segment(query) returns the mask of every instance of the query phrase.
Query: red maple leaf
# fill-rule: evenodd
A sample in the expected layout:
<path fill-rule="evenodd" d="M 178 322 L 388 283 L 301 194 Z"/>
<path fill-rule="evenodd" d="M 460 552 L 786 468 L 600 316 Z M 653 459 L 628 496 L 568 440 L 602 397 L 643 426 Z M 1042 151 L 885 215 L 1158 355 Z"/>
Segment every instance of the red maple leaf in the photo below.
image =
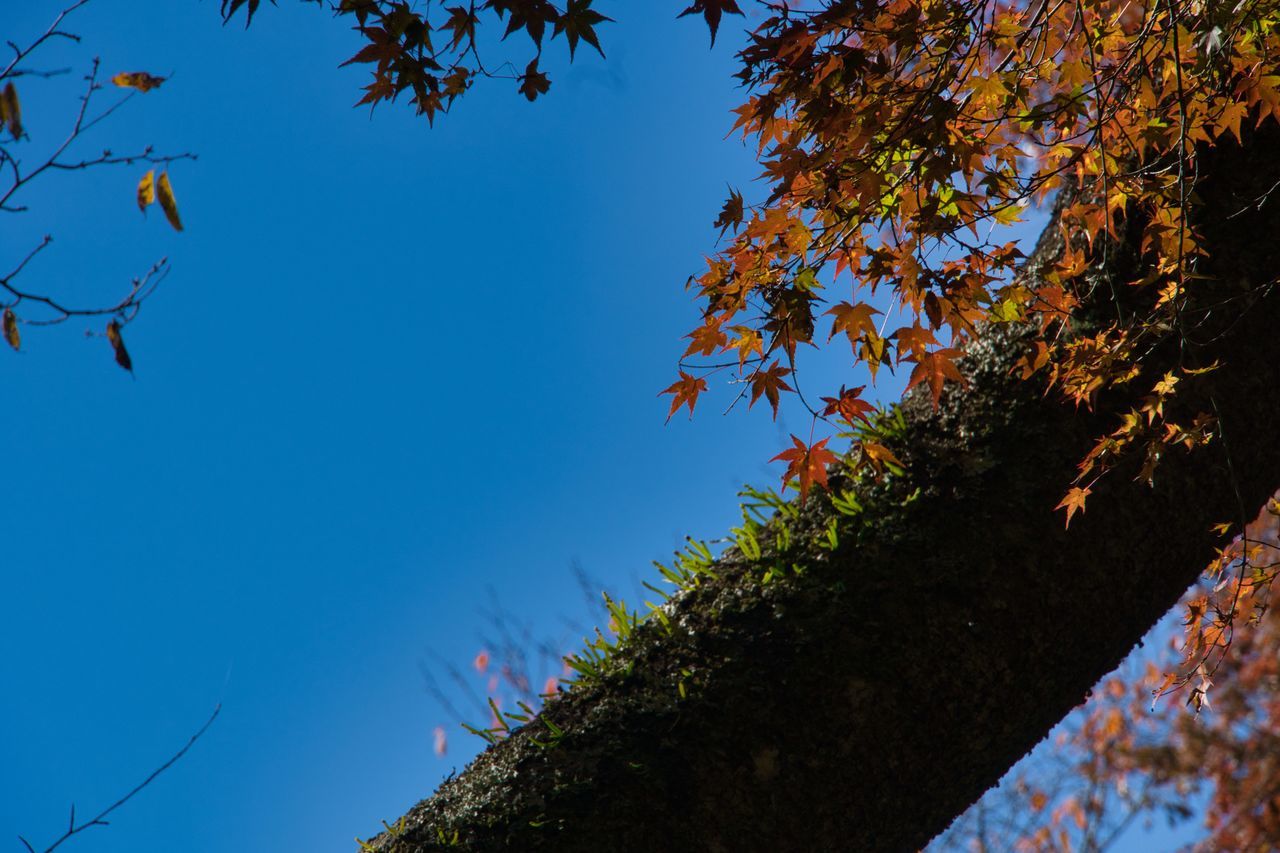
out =
<path fill-rule="evenodd" d="M 790 368 L 781 367 L 776 360 L 773 365 L 766 370 L 758 371 L 751 380 L 752 392 L 749 408 L 759 399 L 762 394 L 766 397 L 772 407 L 774 419 L 776 420 L 780 397 L 780 391 L 792 391 L 791 386 L 783 378 L 792 372 Z"/>
<path fill-rule="evenodd" d="M 783 477 L 784 486 L 793 479 L 799 479 L 802 504 L 812 484 L 816 483 L 824 488 L 828 487 L 826 466 L 839 460 L 837 455 L 825 448 L 829 439 L 823 439 L 808 446 L 793 434 L 792 439 L 795 446 L 780 453 L 769 461 L 787 461 L 788 468 Z"/>
<path fill-rule="evenodd" d="M 852 425 L 856 419 L 870 425 L 868 415 L 876 410 L 876 407 L 862 398 L 862 392 L 866 386 L 861 386 L 851 389 L 847 389 L 842 385 L 837 397 L 825 397 L 821 398 L 827 405 L 822 414 L 826 416 L 838 415 Z"/>

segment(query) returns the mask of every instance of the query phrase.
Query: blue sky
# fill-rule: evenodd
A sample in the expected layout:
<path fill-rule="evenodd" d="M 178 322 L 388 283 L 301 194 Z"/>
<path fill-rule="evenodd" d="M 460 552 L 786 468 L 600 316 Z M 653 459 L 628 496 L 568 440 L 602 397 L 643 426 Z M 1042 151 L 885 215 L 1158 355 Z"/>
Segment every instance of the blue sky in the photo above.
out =
<path fill-rule="evenodd" d="M 608 62 L 584 48 L 572 70 L 555 63 L 551 95 L 530 106 L 503 82 L 477 89 L 433 129 L 405 108 L 353 109 L 365 71 L 336 67 L 360 46 L 343 24 L 295 0 L 264 8 L 250 29 L 220 26 L 216 0 L 94 0 L 67 22 L 84 42 L 52 44 L 42 65 L 77 69 L 66 78 L 19 80 L 32 156 L 62 136 L 73 114 L 80 70 L 100 55 L 105 74 L 142 69 L 172 78 L 159 90 L 132 99 L 78 149 L 193 151 L 200 158 L 169 169 L 187 231 L 173 233 L 154 209 L 144 218 L 133 205 L 140 166 L 52 176 L 33 186 L 0 231 L 0 266 L 8 266 L 48 232 L 56 238 L 20 281 L 85 305 L 106 302 L 163 255 L 174 271 L 125 334 L 137 376 L 116 368 L 99 324 L 75 319 L 55 329 L 24 328 L 23 353 L 1 352 L 5 614 L 0 623 L 0 675 L 10 700 L 0 705 L 0 840 L 22 833 L 41 849 L 60 833 L 72 801 L 81 814 L 95 812 L 148 774 L 222 702 L 222 716 L 191 754 L 73 850 L 346 850 L 425 795 L 476 746 L 424 692 L 417 665 L 432 653 L 465 666 L 480 646 L 490 591 L 542 633 L 565 636 L 564 618 L 583 614 L 570 562 L 625 592 L 688 534 L 715 538 L 736 521 L 735 491 L 745 482 L 773 484 L 779 472 L 764 463 L 808 422 L 739 411 L 721 417 L 729 391 L 665 425 L 665 388 L 697 310 L 682 285 L 714 245 L 713 221 L 730 182 L 745 186 L 755 172 L 749 150 L 726 136 L 740 93 L 731 82 L 734 19 L 712 52 L 700 21 L 673 19 L 681 3 L 599 3 L 620 24 L 601 29 Z M 6 10 L 4 36 L 23 42 L 43 29 L 63 3 L 42 0 Z M 865 382 L 831 358 L 809 371 L 814 388 Z M 451 726 L 451 751 L 443 761 L 431 753 L 435 725 Z"/>
<path fill-rule="evenodd" d="M 608 62 L 583 49 L 573 70 L 561 68 L 549 97 L 531 106 L 500 82 L 473 93 L 433 129 L 404 108 L 353 109 L 365 72 L 335 67 L 360 45 L 343 24 L 297 1 L 264 8 L 251 28 L 220 26 L 217 2 L 92 2 L 67 22 L 84 42 L 52 46 L 43 67 L 75 66 L 68 78 L 19 80 L 32 156 L 66 131 L 81 70 L 96 54 L 106 74 L 142 69 L 172 78 L 96 127 L 79 151 L 157 149 L 200 155 L 169 169 L 187 231 L 174 234 L 155 208 L 144 219 L 132 202 L 141 167 L 52 175 L 26 193 L 31 212 L 6 217 L 0 243 L 5 267 L 48 232 L 56 239 L 21 279 L 86 305 L 108 300 L 163 255 L 174 271 L 125 334 L 137 378 L 115 367 L 98 323 L 74 320 L 54 329 L 25 328 L 23 353 L 1 352 L 5 608 L 0 676 L 11 699 L 0 707 L 0 837 L 52 841 L 74 800 L 82 815 L 111 801 L 173 752 L 221 701 L 222 717 L 186 759 L 78 847 L 102 851 L 249 849 L 342 851 L 423 796 L 474 747 L 459 730 L 444 761 L 431 754 L 431 728 L 453 722 L 425 695 L 416 666 L 431 651 L 464 665 L 479 648 L 488 589 L 552 634 L 583 609 L 570 561 L 624 590 L 686 535 L 719 536 L 734 521 L 736 488 L 778 476 L 764 462 L 784 445 L 787 428 L 758 411 L 721 417 L 715 404 L 665 425 L 664 389 L 697 311 L 683 284 L 714 244 L 713 221 L 727 189 L 755 174 L 748 151 L 726 136 L 736 99 L 729 37 L 712 53 L 704 26 L 668 4 L 601 4 L 620 25 L 603 30 Z M 37 1 L 5 9 L 5 38 L 25 39 L 42 30 L 62 4 Z"/>

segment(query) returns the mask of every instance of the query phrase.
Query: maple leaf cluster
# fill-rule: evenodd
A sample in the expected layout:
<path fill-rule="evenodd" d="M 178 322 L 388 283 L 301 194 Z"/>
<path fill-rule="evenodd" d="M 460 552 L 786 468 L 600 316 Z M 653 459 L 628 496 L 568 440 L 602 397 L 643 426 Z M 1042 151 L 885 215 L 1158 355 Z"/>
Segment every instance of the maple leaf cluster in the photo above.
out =
<path fill-rule="evenodd" d="M 799 358 L 809 348 L 847 344 L 852 368 L 908 370 L 907 384 L 941 405 L 949 387 L 964 385 L 963 352 L 987 325 L 1027 321 L 1040 329 L 1022 365 L 1022 377 L 1046 382 L 1078 406 L 1091 406 L 1110 389 L 1146 386 L 1151 392 L 1087 455 L 1062 505 L 1070 519 L 1082 511 L 1095 482 L 1127 454 L 1141 454 L 1145 480 L 1172 447 L 1192 448 L 1213 439 L 1216 425 L 1206 413 L 1181 411 L 1175 386 L 1213 368 L 1190 355 L 1172 376 L 1146 374 L 1142 360 L 1165 340 L 1190 338 L 1206 313 L 1195 301 L 1205 254 L 1194 220 L 1196 160 L 1203 148 L 1280 115 L 1280 33 L 1273 4 L 1237 5 L 1086 0 L 1046 4 L 992 0 L 827 0 L 807 5 L 758 1 L 764 14 L 738 53 L 747 99 L 736 111 L 735 128 L 756 145 L 764 189 L 753 202 L 733 188 L 714 224 L 729 241 L 692 281 L 703 310 L 672 386 L 672 410 L 694 407 L 720 373 L 753 405 L 764 398 L 775 417 L 789 394 L 831 435 L 845 435 L 861 392 L 840 391 L 841 406 L 811 407 L 802 391 Z M 352 19 L 366 44 L 346 62 L 372 68 L 361 104 L 377 104 L 404 95 L 431 121 L 482 77 L 510 79 L 521 96 L 535 101 L 553 86 L 542 62 L 544 45 L 563 36 L 571 58 L 583 42 L 603 54 L 598 29 L 611 21 L 589 0 L 424 0 L 315 0 Z M 1139 279 L 1109 284 L 1126 295 L 1113 322 L 1083 331 L 1072 324 L 1075 313 L 1093 297 L 1087 273 L 1103 264 L 1122 232 L 1141 251 Z M 1008 231 L 1031 210 L 1064 191 L 1071 197 L 1056 220 L 1069 239 L 1035 278 L 1018 276 L 1024 254 Z M 726 15 L 744 15 L 742 0 L 698 0 L 673 5 L 677 16 L 701 16 L 715 41 Z M 532 56 L 490 65 L 481 56 L 519 35 Z M 224 16 L 255 14 L 260 0 L 221 0 Z"/>
<path fill-rule="evenodd" d="M 514 80 L 518 92 L 531 102 L 548 93 L 552 84 L 549 76 L 539 67 L 545 42 L 564 36 L 571 60 L 582 42 L 604 55 L 596 27 L 612 20 L 593 7 L 594 0 L 567 0 L 563 5 L 543 0 L 487 0 L 451 3 L 435 0 L 414 4 L 397 0 L 311 0 L 328 5 L 337 15 L 354 17 L 356 30 L 367 43 L 342 65 L 359 64 L 372 66 L 372 78 L 357 106 L 392 101 L 408 91 L 410 104 L 430 121 L 447 109 L 480 78 Z M 519 73 L 509 60 L 490 66 L 481 57 L 488 47 L 477 36 L 484 19 L 490 19 L 502 29 L 501 41 L 521 32 L 530 39 L 533 55 Z M 228 21 L 243 7 L 247 24 L 258 10 L 261 0 L 222 0 L 222 15 Z"/>
<path fill-rule="evenodd" d="M 1078 477 L 1060 506 L 1070 519 L 1083 509 L 1095 482 L 1128 453 L 1145 459 L 1140 479 L 1151 480 L 1160 458 L 1174 447 L 1195 448 L 1216 434 L 1212 416 L 1177 407 L 1181 387 L 1214 368 L 1188 355 L 1174 372 L 1148 373 L 1142 360 L 1165 341 L 1189 338 L 1207 311 L 1196 303 L 1205 252 L 1193 221 L 1195 164 L 1202 148 L 1280 115 L 1279 40 L 1274 9 L 1098 0 L 1051 4 L 933 0 L 883 0 L 877 3 L 763 4 L 769 12 L 739 54 L 749 98 L 737 111 L 736 129 L 756 145 L 767 189 L 755 204 L 733 189 L 714 224 L 730 240 L 692 281 L 703 310 L 680 364 L 680 381 L 666 390 L 691 410 L 718 374 L 768 400 L 774 415 L 788 393 L 831 433 L 844 434 L 867 411 L 861 389 L 823 398 L 826 408 L 811 407 L 801 392 L 799 359 L 804 350 L 841 343 L 870 376 L 908 364 L 907 389 L 922 388 L 937 408 L 950 387 L 964 385 L 964 348 L 993 325 L 1020 322 L 1039 329 L 1019 373 L 1049 385 L 1078 406 L 1090 407 L 1111 388 L 1150 389 L 1081 462 Z M 1087 272 L 1104 264 L 1123 233 L 1141 251 L 1140 278 L 1111 285 L 1125 292 L 1112 321 L 1085 332 L 1074 323 L 1075 311 L 1095 297 Z M 1034 208 L 1065 191 L 1057 221 L 1067 238 L 1034 278 L 1018 274 L 1025 255 L 1007 231 Z M 695 4 L 684 12 L 715 15 L 711 4 Z"/>

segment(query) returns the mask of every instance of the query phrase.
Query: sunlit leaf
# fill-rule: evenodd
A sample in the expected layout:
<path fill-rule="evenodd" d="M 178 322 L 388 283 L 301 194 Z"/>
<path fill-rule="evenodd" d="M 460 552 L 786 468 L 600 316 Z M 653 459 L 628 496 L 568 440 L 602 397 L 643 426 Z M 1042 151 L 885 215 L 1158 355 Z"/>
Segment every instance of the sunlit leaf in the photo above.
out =
<path fill-rule="evenodd" d="M 1072 518 L 1077 511 L 1084 512 L 1086 500 L 1091 492 L 1091 488 L 1072 487 L 1055 509 L 1066 509 L 1067 513 L 1066 520 L 1064 527 L 1068 527 Z"/>
<path fill-rule="evenodd" d="M 179 216 L 178 208 L 167 171 L 160 173 L 155 186 L 156 195 L 160 205 L 163 210 L 168 221 L 175 230 L 182 231 L 183 226 Z"/>
<path fill-rule="evenodd" d="M 692 376 L 682 370 L 678 372 L 681 378 L 659 394 L 673 394 L 673 401 L 667 417 L 668 422 L 681 405 L 687 405 L 690 415 L 692 415 L 699 394 L 705 391 L 707 387 L 706 379 Z"/>
<path fill-rule="evenodd" d="M 136 191 L 136 199 L 139 210 L 145 213 L 146 207 L 153 203 L 156 199 L 156 190 L 155 185 L 154 170 L 148 170 L 138 183 Z"/>
<path fill-rule="evenodd" d="M 798 478 L 801 499 L 802 503 L 805 499 L 814 482 L 826 489 L 828 482 L 826 467 L 838 461 L 836 454 L 826 449 L 829 439 L 822 439 L 809 446 L 792 434 L 793 446 L 775 456 L 770 461 L 784 461 L 788 463 L 788 467 L 783 477 L 784 484 Z"/>
<path fill-rule="evenodd" d="M 749 408 L 764 394 L 770 405 L 776 421 L 781 391 L 789 392 L 793 390 L 789 384 L 784 381 L 784 377 L 791 373 L 791 369 L 783 367 L 776 361 L 766 370 L 758 371 L 751 380 L 752 392 Z"/>

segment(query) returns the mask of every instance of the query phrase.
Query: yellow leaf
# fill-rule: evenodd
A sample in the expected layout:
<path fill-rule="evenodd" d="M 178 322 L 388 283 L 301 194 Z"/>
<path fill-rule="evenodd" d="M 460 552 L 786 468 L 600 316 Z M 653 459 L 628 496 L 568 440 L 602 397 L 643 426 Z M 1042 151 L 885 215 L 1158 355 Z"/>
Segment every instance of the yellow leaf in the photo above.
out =
<path fill-rule="evenodd" d="M 882 445 L 871 442 L 863 442 L 861 446 L 863 451 L 877 469 L 886 464 L 900 473 L 904 468 L 900 460 L 887 448 Z"/>
<path fill-rule="evenodd" d="M 167 78 L 154 76 L 146 72 L 121 72 L 112 77 L 112 81 L 116 86 L 132 88 L 145 93 L 160 86 Z"/>
<path fill-rule="evenodd" d="M 14 139 L 20 138 L 23 133 L 21 118 L 21 106 L 15 85 L 10 80 L 0 94 L 0 116 Z"/>
<path fill-rule="evenodd" d="M 1076 511 L 1084 511 L 1086 499 L 1091 492 L 1091 488 L 1072 487 L 1067 494 L 1055 509 L 1066 508 L 1067 512 L 1066 524 L 1063 526 L 1068 528 L 1072 517 Z"/>
<path fill-rule="evenodd" d="M 154 202 L 156 197 L 154 177 L 154 170 L 149 170 L 142 178 L 137 185 L 136 198 L 139 209 L 145 213 L 146 207 Z"/>
<path fill-rule="evenodd" d="M 18 329 L 16 316 L 12 310 L 6 307 L 3 312 L 2 324 L 3 328 L 3 336 L 10 346 L 17 352 L 20 348 L 20 334 Z"/>
<path fill-rule="evenodd" d="M 999 208 L 994 211 L 994 219 L 1001 225 L 1007 226 L 1022 222 L 1021 218 L 1023 210 L 1017 203 L 1010 203 Z"/>
<path fill-rule="evenodd" d="M 163 210 L 167 219 L 175 230 L 182 231 L 183 227 L 180 219 L 176 201 L 167 172 L 165 171 L 160 174 L 155 187 L 159 203 Z"/>

